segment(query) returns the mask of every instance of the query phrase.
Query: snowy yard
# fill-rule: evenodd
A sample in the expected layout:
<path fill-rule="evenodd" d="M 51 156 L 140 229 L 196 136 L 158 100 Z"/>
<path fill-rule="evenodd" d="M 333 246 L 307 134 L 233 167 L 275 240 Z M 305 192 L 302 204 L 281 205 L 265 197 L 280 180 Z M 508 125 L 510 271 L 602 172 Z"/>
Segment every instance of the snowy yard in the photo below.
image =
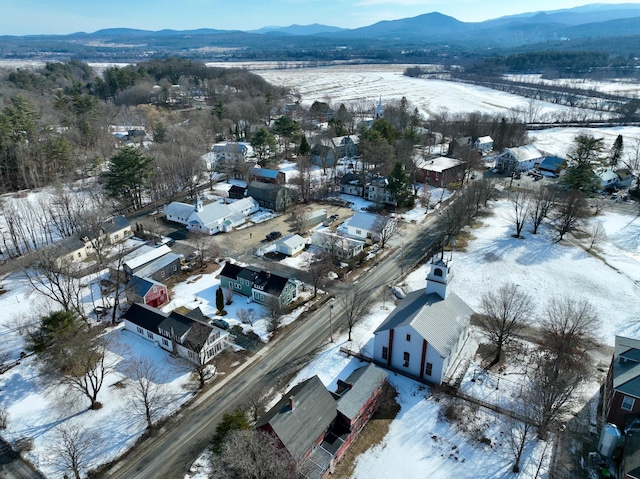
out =
<path fill-rule="evenodd" d="M 113 364 L 113 371 L 106 375 L 104 384 L 98 396 L 103 408 L 96 410 L 88 410 L 88 399 L 55 387 L 39 375 L 34 356 L 30 357 L 0 376 L 0 388 L 3 392 L 2 403 L 7 408 L 9 423 L 2 436 L 12 443 L 24 438 L 32 438 L 34 448 L 24 455 L 49 478 L 62 478 L 64 472 L 57 463 L 58 453 L 55 448 L 59 440 L 60 430 L 68 428 L 86 432 L 91 438 L 92 447 L 86 468 L 91 468 L 114 459 L 132 446 L 146 428 L 144 417 L 133 414 L 130 401 L 132 386 L 126 382 L 128 363 L 146 358 L 158 366 L 160 372 L 157 383 L 162 391 L 161 406 L 163 415 L 171 414 L 194 395 L 195 389 L 190 383 L 191 366 L 184 361 L 172 358 L 158 346 L 118 327 L 108 333 L 114 340 L 107 355 L 107 361 Z M 6 306 L 0 297 L 0 305 Z"/>

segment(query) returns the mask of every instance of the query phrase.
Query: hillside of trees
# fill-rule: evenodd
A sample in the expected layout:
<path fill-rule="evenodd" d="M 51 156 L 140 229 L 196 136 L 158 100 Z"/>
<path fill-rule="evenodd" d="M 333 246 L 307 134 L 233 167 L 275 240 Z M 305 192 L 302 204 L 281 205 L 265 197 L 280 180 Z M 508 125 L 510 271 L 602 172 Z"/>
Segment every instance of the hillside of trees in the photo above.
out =
<path fill-rule="evenodd" d="M 109 67 L 98 75 L 88 64 L 74 60 L 64 63 L 48 63 L 41 69 L 24 68 L 0 71 L 0 192 L 37 188 L 87 177 L 104 169 L 105 160 L 111 157 L 120 145 L 114 135 L 115 127 L 143 129 L 155 138 L 148 154 L 157 158 L 159 165 L 167 158 L 161 174 L 174 177 L 166 168 L 176 170 L 175 161 L 169 163 L 168 158 L 177 156 L 175 150 L 193 152 L 187 156 L 198 158 L 218 139 L 228 136 L 240 125 L 247 129 L 250 125 L 263 123 L 273 105 L 282 101 L 287 92 L 281 88 L 271 86 L 260 77 L 241 69 L 208 68 L 204 64 L 188 60 L 170 58 L 124 67 Z M 181 181 L 171 180 L 172 185 L 164 188 L 174 192 L 184 187 Z"/>

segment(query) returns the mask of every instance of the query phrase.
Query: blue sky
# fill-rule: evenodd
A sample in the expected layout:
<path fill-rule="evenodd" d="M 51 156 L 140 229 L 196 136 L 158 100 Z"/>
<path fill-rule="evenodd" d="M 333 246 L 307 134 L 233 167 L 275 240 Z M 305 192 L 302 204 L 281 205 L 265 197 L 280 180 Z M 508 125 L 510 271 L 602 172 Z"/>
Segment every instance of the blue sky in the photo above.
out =
<path fill-rule="evenodd" d="M 66 34 L 80 31 L 91 32 L 105 28 L 125 27 L 152 30 L 171 29 L 182 30 L 200 28 L 251 30 L 265 26 L 318 23 L 346 28 L 365 26 L 379 21 L 410 17 L 435 11 L 452 16 L 462 21 L 479 21 L 523 12 L 569 8 L 586 4 L 589 0 L 538 0 L 531 2 L 512 0 L 240 0 L 233 1 L 206 0 L 0 0 L 0 35 L 51 34 Z M 598 3 L 622 3 L 618 1 L 597 0 Z"/>

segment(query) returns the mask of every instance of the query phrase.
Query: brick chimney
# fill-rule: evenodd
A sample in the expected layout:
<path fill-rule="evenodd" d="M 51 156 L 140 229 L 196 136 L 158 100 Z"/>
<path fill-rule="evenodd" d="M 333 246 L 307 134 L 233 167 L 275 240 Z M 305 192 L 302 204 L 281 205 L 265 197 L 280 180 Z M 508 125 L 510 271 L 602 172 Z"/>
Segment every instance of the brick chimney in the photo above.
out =
<path fill-rule="evenodd" d="M 295 402 L 295 396 L 290 396 L 289 399 L 289 403 L 290 409 L 292 412 L 295 408 L 296 403 Z"/>

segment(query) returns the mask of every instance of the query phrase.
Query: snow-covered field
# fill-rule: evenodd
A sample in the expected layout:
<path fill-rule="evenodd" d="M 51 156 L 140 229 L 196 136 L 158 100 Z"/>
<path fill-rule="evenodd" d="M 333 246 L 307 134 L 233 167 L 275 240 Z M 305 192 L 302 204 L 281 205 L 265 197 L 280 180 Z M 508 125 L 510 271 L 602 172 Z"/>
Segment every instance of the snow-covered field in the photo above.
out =
<path fill-rule="evenodd" d="M 300 96 L 302 104 L 309 107 L 314 101 L 324 101 L 336 106 L 341 103 L 350 104 L 362 104 L 372 112 L 381 98 L 383 102 L 400 99 L 404 96 L 426 118 L 445 111 L 453 114 L 477 111 L 484 113 L 496 114 L 511 110 L 527 111 L 529 107 L 529 100 L 523 97 L 482 87 L 460 83 L 438 80 L 411 78 L 403 75 L 404 70 L 410 65 L 342 65 L 338 66 L 292 69 L 255 70 L 255 72 L 269 82 L 279 86 L 291 87 L 294 92 Z M 540 101 L 539 117 L 543 117 L 548 114 L 571 112 L 571 108 Z"/>
<path fill-rule="evenodd" d="M 617 94 L 634 97 L 640 96 L 640 88 L 636 80 L 624 79 L 604 81 L 597 81 L 585 79 L 543 79 L 540 74 L 525 74 L 523 75 L 506 75 L 506 77 L 518 82 L 534 83 L 587 90 L 593 90 L 601 92 Z"/>

